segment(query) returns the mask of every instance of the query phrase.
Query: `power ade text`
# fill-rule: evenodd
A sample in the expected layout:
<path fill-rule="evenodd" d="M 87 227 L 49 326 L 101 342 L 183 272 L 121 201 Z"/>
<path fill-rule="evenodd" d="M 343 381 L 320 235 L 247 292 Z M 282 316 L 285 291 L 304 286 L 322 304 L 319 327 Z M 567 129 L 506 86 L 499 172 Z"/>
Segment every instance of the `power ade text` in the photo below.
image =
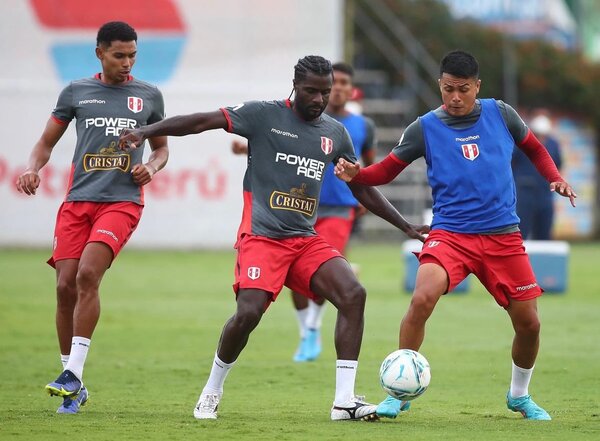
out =
<path fill-rule="evenodd" d="M 308 158 L 295 155 L 290 155 L 279 152 L 276 155 L 276 162 L 285 162 L 290 165 L 297 166 L 297 175 L 302 176 L 321 181 L 325 164 L 325 163 L 312 158 Z"/>
<path fill-rule="evenodd" d="M 116 136 L 120 135 L 121 131 L 126 128 L 129 129 L 133 129 L 136 127 L 137 121 L 133 119 L 127 118 L 105 117 L 99 117 L 95 118 L 85 118 L 85 128 L 94 127 L 105 127 L 105 136 Z"/>

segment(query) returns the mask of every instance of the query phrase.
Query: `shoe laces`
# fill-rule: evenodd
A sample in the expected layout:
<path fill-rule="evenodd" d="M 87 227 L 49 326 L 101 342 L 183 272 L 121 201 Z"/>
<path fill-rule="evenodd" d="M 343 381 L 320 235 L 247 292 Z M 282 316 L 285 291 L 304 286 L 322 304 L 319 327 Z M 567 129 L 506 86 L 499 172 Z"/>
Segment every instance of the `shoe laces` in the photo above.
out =
<path fill-rule="evenodd" d="M 216 394 L 208 394 L 204 396 L 204 397 L 200 402 L 198 407 L 202 411 L 214 412 L 215 409 L 218 404 L 219 398 L 220 397 Z"/>

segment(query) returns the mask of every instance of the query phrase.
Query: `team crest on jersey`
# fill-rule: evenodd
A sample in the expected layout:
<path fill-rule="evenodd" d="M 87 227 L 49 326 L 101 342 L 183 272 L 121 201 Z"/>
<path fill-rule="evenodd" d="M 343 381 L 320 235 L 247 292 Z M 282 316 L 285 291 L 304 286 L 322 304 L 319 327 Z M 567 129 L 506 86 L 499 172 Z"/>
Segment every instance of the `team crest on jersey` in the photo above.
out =
<path fill-rule="evenodd" d="M 142 111 L 143 109 L 143 99 L 138 97 L 128 97 L 128 109 L 130 110 L 134 113 L 138 113 Z"/>
<path fill-rule="evenodd" d="M 476 159 L 479 155 L 479 149 L 477 144 L 462 144 L 461 146 L 463 155 L 465 158 L 472 161 Z"/>
<path fill-rule="evenodd" d="M 323 152 L 327 155 L 330 154 L 333 150 L 333 140 L 329 138 L 325 137 L 321 137 L 321 148 Z"/>
<path fill-rule="evenodd" d="M 259 267 L 249 267 L 248 270 L 247 274 L 250 279 L 255 280 L 259 278 L 260 276 L 261 271 Z"/>

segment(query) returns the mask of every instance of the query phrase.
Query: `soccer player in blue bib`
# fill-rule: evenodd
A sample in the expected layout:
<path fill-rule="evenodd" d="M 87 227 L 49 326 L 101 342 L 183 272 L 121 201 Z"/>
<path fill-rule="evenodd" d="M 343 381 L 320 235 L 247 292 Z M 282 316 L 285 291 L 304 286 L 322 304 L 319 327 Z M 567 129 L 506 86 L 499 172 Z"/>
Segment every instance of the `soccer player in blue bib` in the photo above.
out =
<path fill-rule="evenodd" d="M 501 307 L 507 311 L 515 332 L 512 348 L 512 379 L 506 399 L 509 410 L 521 413 L 527 419 L 550 420 L 549 414 L 531 399 L 528 388 L 538 351 L 540 323 L 537 312 L 537 298 L 542 294 L 524 249 L 516 211 L 515 186 L 511 170 L 512 151 L 515 144 L 528 156 L 538 171 L 549 183 L 549 190 L 570 198 L 573 207 L 576 194 L 561 176 L 547 151 L 511 106 L 499 100 L 477 98 L 481 83 L 477 61 L 472 55 L 463 51 L 452 51 L 441 60 L 439 84 L 443 105 L 419 118 L 408 126 L 398 144 L 385 160 L 364 169 L 341 158 L 336 167 L 336 174 L 344 180 L 369 185 L 387 184 L 415 159 L 424 156 L 427 164 L 427 175 L 433 198 L 433 220 L 430 233 L 419 256 L 420 264 L 411 303 L 400 325 L 399 347 L 418 351 L 424 339 L 426 323 L 441 296 L 452 290 L 470 273 L 475 274 Z M 389 397 L 378 406 L 377 415 L 393 418 L 400 412 L 401 402 Z"/>
<path fill-rule="evenodd" d="M 120 142 L 121 148 L 136 148 L 149 136 L 182 136 L 214 129 L 223 129 L 248 139 L 248 163 L 243 185 L 244 207 L 236 244 L 237 254 L 234 289 L 236 294 L 237 310 L 224 326 L 208 380 L 194 409 L 194 416 L 199 419 L 216 419 L 225 379 L 269 305 L 275 300 L 284 286 L 311 298 L 318 296 L 326 298 L 338 309 L 335 338 L 337 356 L 335 397 L 330 416 L 332 420 L 355 420 L 376 418 L 376 406 L 368 404 L 354 394 L 354 387 L 363 329 L 366 294 L 341 253 L 316 234 L 313 227 L 315 221 L 325 166 L 343 156 L 354 162 L 356 158 L 351 139 L 343 125 L 324 113 L 332 86 L 332 67 L 330 61 L 318 56 L 308 56 L 299 60 L 294 70 L 294 100 L 253 101 L 211 112 L 172 117 L 136 130 L 123 132 Z M 423 239 L 421 233 L 430 230 L 425 226 L 414 226 L 408 223 L 381 194 L 366 186 L 351 184 L 354 195 L 371 211 L 387 220 L 412 237 Z"/>

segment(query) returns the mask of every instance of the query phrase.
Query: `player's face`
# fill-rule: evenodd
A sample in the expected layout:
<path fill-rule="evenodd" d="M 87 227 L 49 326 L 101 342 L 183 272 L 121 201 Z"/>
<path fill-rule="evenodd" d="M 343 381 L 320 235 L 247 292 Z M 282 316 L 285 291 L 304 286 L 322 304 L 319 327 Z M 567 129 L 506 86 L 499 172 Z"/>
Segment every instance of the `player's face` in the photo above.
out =
<path fill-rule="evenodd" d="M 321 76 L 308 72 L 306 79 L 294 83 L 295 95 L 294 104 L 294 108 L 302 118 L 308 121 L 314 120 L 320 116 L 327 106 L 332 88 L 332 75 Z"/>
<path fill-rule="evenodd" d="M 96 48 L 96 55 L 101 61 L 103 72 L 102 72 L 104 81 L 110 84 L 118 84 L 127 81 L 133 66 L 136 60 L 137 50 L 137 45 L 135 41 L 131 41 L 125 42 L 116 40 L 112 42 L 110 46 L 101 45 Z"/>
<path fill-rule="evenodd" d="M 453 116 L 459 117 L 468 115 L 473 110 L 476 98 L 480 88 L 481 80 L 474 78 L 470 78 L 466 79 L 443 73 L 441 78 L 438 80 L 440 88 L 443 103 L 448 113 Z"/>
<path fill-rule="evenodd" d="M 353 88 L 352 77 L 347 73 L 335 70 L 334 73 L 333 85 L 329 101 L 329 106 L 338 109 L 343 109 L 351 97 Z"/>

